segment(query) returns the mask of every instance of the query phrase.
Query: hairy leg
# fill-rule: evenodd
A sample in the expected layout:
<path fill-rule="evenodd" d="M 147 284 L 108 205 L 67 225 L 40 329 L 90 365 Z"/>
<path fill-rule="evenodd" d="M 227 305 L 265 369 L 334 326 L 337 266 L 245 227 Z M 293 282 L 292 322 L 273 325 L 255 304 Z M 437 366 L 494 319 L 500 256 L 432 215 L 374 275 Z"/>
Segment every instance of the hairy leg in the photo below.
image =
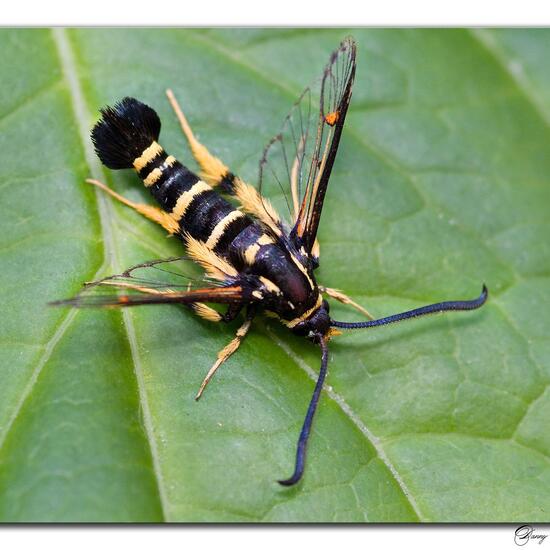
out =
<path fill-rule="evenodd" d="M 100 181 L 93 179 L 88 179 L 85 181 L 99 188 L 123 204 L 133 209 L 142 215 L 160 225 L 171 234 L 175 233 L 179 230 L 179 226 L 175 220 L 167 213 L 157 207 L 142 203 L 136 203 L 127 199 L 114 191 Z"/>

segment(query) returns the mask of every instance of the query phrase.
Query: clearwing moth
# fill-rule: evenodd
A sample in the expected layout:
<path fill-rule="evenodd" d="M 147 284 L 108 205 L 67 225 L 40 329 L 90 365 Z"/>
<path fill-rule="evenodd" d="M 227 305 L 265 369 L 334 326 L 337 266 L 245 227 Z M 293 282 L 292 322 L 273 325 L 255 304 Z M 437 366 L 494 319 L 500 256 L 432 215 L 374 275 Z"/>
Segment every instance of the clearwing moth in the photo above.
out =
<path fill-rule="evenodd" d="M 472 300 L 446 301 L 377 319 L 341 291 L 317 284 L 314 272 L 319 265 L 320 249 L 317 236 L 324 200 L 351 98 L 356 68 L 356 42 L 348 36 L 331 55 L 322 75 L 319 109 L 313 109 L 312 92 L 306 88 L 286 118 L 281 132 L 268 143 L 260 160 L 258 186 L 248 185 L 196 139 L 172 92 L 168 89 L 167 94 L 200 169 L 200 175 L 195 174 L 166 152 L 158 142 L 161 124 L 155 110 L 130 96 L 101 110 L 101 118 L 92 131 L 91 138 L 102 164 L 113 170 L 133 168 L 161 207 L 135 203 L 121 196 L 97 180 L 87 180 L 180 238 L 186 248 L 186 256 L 145 262 L 123 272 L 86 285 L 85 291 L 73 298 L 54 303 L 78 307 L 125 307 L 149 304 L 183 304 L 208 321 L 229 323 L 244 311 L 244 320 L 232 341 L 222 349 L 199 389 L 197 400 L 220 365 L 236 351 L 259 311 L 276 317 L 294 333 L 309 339 L 321 349 L 320 371 L 298 440 L 294 474 L 278 483 L 290 487 L 302 478 L 309 434 L 327 371 L 329 339 L 344 330 L 376 327 L 438 312 L 477 309 L 485 303 L 489 292 L 484 284 L 480 296 Z M 205 276 L 202 280 L 169 282 L 136 275 L 139 271 L 172 273 L 165 264 L 191 259 L 205 269 Z M 324 296 L 343 302 L 363 312 L 369 319 L 363 322 L 345 322 L 332 319 L 329 314 L 329 305 Z M 284 220 L 262 190 L 269 180 L 284 191 L 289 216 Z M 113 287 L 124 295 L 94 294 L 90 289 Z M 223 314 L 209 304 L 226 304 Z M 231 197 L 241 205 L 236 207 L 222 195 Z"/>

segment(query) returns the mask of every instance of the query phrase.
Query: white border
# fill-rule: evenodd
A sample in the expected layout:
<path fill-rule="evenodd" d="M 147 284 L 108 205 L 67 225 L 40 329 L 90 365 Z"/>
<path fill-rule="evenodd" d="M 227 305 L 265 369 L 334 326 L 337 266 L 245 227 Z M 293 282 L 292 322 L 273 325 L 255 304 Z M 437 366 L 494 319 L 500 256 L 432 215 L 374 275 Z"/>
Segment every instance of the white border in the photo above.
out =
<path fill-rule="evenodd" d="M 242 0 L 195 2 L 180 0 L 131 1 L 95 0 L 89 3 L 75 3 L 72 7 L 65 3 L 54 4 L 54 0 L 46 1 L 17 0 L 3 5 L 0 17 L 0 26 L 130 26 L 337 26 L 346 27 L 369 26 L 506 26 L 543 25 L 550 23 L 550 3 L 533 0 L 505 4 L 504 1 L 463 0 L 456 4 L 427 0 L 362 0 L 313 1 L 300 3 L 296 0 L 274 0 L 254 3 Z M 0 540 L 5 548 L 22 547 L 91 550 L 117 548 L 160 548 L 167 550 L 189 547 L 200 548 L 248 549 L 289 547 L 322 549 L 357 548 L 406 548 L 417 545 L 423 549 L 441 548 L 443 542 L 446 549 L 462 548 L 517 548 L 513 541 L 516 524 L 496 527 L 480 526 L 422 526 L 288 527 L 155 527 L 84 527 L 78 528 L 6 527 L 0 531 Z M 550 529 L 540 527 L 541 532 L 550 533 Z M 550 545 L 550 537 L 541 546 Z M 530 542 L 531 547 L 538 546 L 535 542 Z"/>
<path fill-rule="evenodd" d="M 550 3 L 543 0 L 524 0 L 517 2 L 490 0 L 462 0 L 458 2 L 444 2 L 440 0 L 267 0 L 253 2 L 249 0 L 209 0 L 204 2 L 189 0 L 122 0 L 95 0 L 91 2 L 63 2 L 31 0 L 4 1 L 0 16 L 0 25 L 37 26 L 113 25 L 168 26 L 418 26 L 507 26 L 544 25 L 550 23 Z"/>
<path fill-rule="evenodd" d="M 395 548 L 404 550 L 409 548 L 457 550 L 485 548 L 519 548 L 514 542 L 515 525 L 491 527 L 483 526 L 458 527 L 432 526 L 395 526 L 315 527 L 304 526 L 258 527 L 200 527 L 186 526 L 126 527 L 44 527 L 6 528 L 0 535 L 3 548 L 39 548 L 43 550 L 96 550 L 100 548 L 104 550 L 127 548 L 134 550 L 161 548 L 165 550 L 182 550 L 187 548 L 229 550 L 236 548 L 240 550 L 265 550 L 288 548 L 323 550 L 356 549 L 382 549 Z M 550 540 L 546 538 L 540 546 L 537 541 L 528 541 L 526 548 L 550 548 Z M 550 528 L 536 527 L 537 532 L 549 534 Z"/>

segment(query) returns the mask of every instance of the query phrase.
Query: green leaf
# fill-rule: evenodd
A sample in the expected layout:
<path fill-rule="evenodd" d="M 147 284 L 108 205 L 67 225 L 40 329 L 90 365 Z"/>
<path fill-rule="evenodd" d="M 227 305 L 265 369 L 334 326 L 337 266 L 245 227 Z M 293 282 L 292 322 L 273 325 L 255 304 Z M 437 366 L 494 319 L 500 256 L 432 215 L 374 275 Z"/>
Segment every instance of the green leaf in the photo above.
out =
<path fill-rule="evenodd" d="M 100 106 L 131 94 L 156 107 L 163 122 L 162 144 L 185 163 L 194 165 L 163 92 L 173 87 L 201 141 L 245 179 L 254 182 L 261 151 L 304 86 L 318 77 L 328 55 L 348 32 L 341 29 L 235 30 L 15 30 L 1 29 L 0 123 L 1 251 L 0 519 L 4 521 L 486 521 L 532 522 L 548 520 L 550 471 L 549 321 L 550 81 L 546 70 L 549 30 L 352 30 L 360 48 L 354 95 L 320 228 L 321 254 L 320 282 L 346 291 L 378 317 L 435 301 L 476 297 L 483 281 L 490 287 L 490 302 L 481 310 L 349 334 L 332 341 L 328 382 L 315 423 L 303 483 L 288 490 L 274 482 L 292 471 L 296 441 L 319 364 L 319 350 L 268 320 L 260 320 L 235 356 L 222 368 L 199 403 L 192 400 L 201 379 L 236 327 L 211 325 L 178 308 L 154 306 L 124 311 L 61 310 L 47 307 L 46 302 L 75 294 L 81 283 L 144 260 L 182 253 L 179 241 L 166 238 L 162 230 L 86 186 L 84 179 L 93 174 L 133 200 L 149 200 L 134 174 L 103 171 L 87 138 Z M 331 310 L 337 319 L 359 319 L 358 313 L 337 303 Z"/>

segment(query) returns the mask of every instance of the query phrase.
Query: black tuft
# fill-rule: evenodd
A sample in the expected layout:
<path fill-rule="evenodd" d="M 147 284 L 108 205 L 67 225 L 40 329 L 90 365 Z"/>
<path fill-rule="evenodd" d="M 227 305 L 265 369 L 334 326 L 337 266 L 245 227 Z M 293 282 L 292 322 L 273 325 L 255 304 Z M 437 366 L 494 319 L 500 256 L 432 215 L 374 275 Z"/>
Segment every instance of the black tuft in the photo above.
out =
<path fill-rule="evenodd" d="M 106 107 L 101 110 L 102 118 L 94 127 L 91 133 L 91 138 L 97 154 L 104 165 L 112 169 L 118 169 L 131 168 L 135 159 L 139 157 L 152 142 L 157 140 L 160 133 L 161 124 L 158 116 L 152 108 L 131 97 L 126 97 L 111 107 Z"/>

